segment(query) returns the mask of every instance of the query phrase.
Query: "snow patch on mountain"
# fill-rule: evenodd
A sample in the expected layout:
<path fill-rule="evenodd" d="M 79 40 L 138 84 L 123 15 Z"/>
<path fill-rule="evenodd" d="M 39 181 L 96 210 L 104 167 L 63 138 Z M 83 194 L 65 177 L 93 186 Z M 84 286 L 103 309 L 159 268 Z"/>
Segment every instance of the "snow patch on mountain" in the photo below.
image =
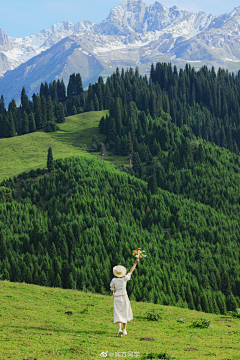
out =
<path fill-rule="evenodd" d="M 57 43 L 64 38 L 74 33 L 74 26 L 71 22 L 67 21 L 66 22 L 55 24 L 49 28 L 45 29 L 34 35 L 27 36 L 23 38 L 18 38 L 8 37 L 8 41 L 10 45 L 2 51 L 2 52 L 12 64 L 12 66 L 10 66 L 10 70 L 34 57 L 42 52 L 48 50 L 52 46 Z"/>
<path fill-rule="evenodd" d="M 68 21 L 56 24 L 33 35 L 22 38 L 16 38 L 8 37 L 0 28 L 0 72 L 0 76 L 32 58 L 49 49 L 66 37 L 75 37 L 81 45 L 79 50 L 86 52 L 88 56 L 95 55 L 107 62 L 114 59 L 124 60 L 124 55 L 128 61 L 132 59 L 137 62 L 158 60 L 160 56 L 167 55 L 172 59 L 187 59 L 194 61 L 204 56 L 208 59 L 216 58 L 237 61 L 240 57 L 240 7 L 236 8 L 229 14 L 223 14 L 217 17 L 213 15 L 202 12 L 195 13 L 181 10 L 177 6 L 167 7 L 157 1 L 148 7 L 142 0 L 124 0 L 120 5 L 113 8 L 107 18 L 98 24 L 83 19 L 75 25 Z"/>

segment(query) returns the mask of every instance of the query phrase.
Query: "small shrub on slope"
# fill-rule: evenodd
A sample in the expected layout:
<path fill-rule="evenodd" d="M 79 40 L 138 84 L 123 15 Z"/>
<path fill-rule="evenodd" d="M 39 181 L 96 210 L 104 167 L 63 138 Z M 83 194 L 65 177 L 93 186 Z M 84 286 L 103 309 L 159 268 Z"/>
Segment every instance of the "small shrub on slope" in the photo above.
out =
<path fill-rule="evenodd" d="M 148 311 L 146 315 L 147 315 L 147 319 L 150 321 L 158 321 L 160 318 L 161 320 L 161 318 L 160 314 L 156 312 L 157 311 L 153 309 L 149 311 Z"/>
<path fill-rule="evenodd" d="M 192 327 L 197 328 L 210 328 L 210 321 L 205 319 L 200 319 L 200 320 L 193 322 Z"/>

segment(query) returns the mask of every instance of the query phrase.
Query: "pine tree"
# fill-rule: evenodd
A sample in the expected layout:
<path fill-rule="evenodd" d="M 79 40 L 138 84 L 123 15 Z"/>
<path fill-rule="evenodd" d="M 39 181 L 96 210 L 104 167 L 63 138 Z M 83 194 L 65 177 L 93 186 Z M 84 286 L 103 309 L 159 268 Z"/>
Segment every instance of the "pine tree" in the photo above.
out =
<path fill-rule="evenodd" d="M 100 81 L 101 83 L 100 78 L 98 82 L 96 85 L 96 94 L 98 99 L 99 105 L 99 110 L 103 110 L 103 97 L 102 88 L 99 82 Z"/>
<path fill-rule="evenodd" d="M 151 92 L 150 101 L 151 101 L 150 106 L 150 113 L 153 119 L 155 118 L 157 114 L 157 110 L 156 105 L 157 99 L 156 92 L 154 91 Z"/>
<path fill-rule="evenodd" d="M 76 92 L 76 77 L 74 72 L 73 74 L 71 74 L 69 78 L 69 82 L 67 88 L 67 98 L 70 99 Z"/>
<path fill-rule="evenodd" d="M 221 314 L 224 315 L 228 314 L 227 313 L 227 309 L 226 306 L 225 297 L 223 293 L 222 292 L 218 292 L 217 299 L 217 304 Z"/>
<path fill-rule="evenodd" d="M 28 108 L 29 108 L 29 100 L 27 95 L 26 94 L 25 88 L 23 87 L 21 94 L 21 99 L 22 111 L 23 111 Z"/>
<path fill-rule="evenodd" d="M 81 93 L 79 101 L 80 103 L 80 107 L 83 108 L 84 108 L 85 102 L 84 98 L 83 93 Z"/>
<path fill-rule="evenodd" d="M 138 115 L 140 120 L 143 134 L 144 136 L 147 132 L 147 117 L 144 111 L 143 111 Z"/>
<path fill-rule="evenodd" d="M 140 157 L 142 162 L 145 162 L 147 158 L 148 153 L 148 149 L 145 143 L 144 143 L 140 151 Z"/>
<path fill-rule="evenodd" d="M 61 288 L 62 286 L 62 281 L 59 273 L 58 272 L 55 278 L 54 284 L 54 288 L 55 287 Z"/>
<path fill-rule="evenodd" d="M 14 99 L 9 103 L 8 109 L 8 113 L 10 113 L 11 111 L 14 123 L 15 129 L 17 128 L 17 112 L 18 112 L 16 103 Z"/>
<path fill-rule="evenodd" d="M 164 92 L 163 99 L 163 108 L 164 112 L 169 113 L 170 113 L 170 107 L 169 100 L 168 96 L 166 92 Z"/>
<path fill-rule="evenodd" d="M 25 110 L 23 113 L 22 128 L 22 133 L 25 134 L 29 133 L 29 119 L 27 114 Z"/>
<path fill-rule="evenodd" d="M 1 95 L 0 104 L 0 114 L 2 115 L 4 111 L 5 107 L 5 104 L 3 95 Z"/>
<path fill-rule="evenodd" d="M 94 105 L 94 109 L 95 111 L 99 111 L 99 103 L 96 93 L 94 95 L 94 100 L 93 101 Z"/>
<path fill-rule="evenodd" d="M 226 306 L 228 311 L 236 311 L 236 310 L 238 307 L 237 301 L 236 300 L 232 292 L 231 291 L 230 295 L 227 296 L 226 302 Z"/>
<path fill-rule="evenodd" d="M 109 142 L 111 139 L 114 143 L 115 142 L 117 134 L 116 131 L 115 119 L 110 117 L 109 124 L 109 132 L 108 134 L 109 138 Z"/>
<path fill-rule="evenodd" d="M 218 315 L 220 315 L 220 310 L 217 304 L 217 302 L 215 298 L 215 296 L 213 301 L 214 307 L 214 313 Z"/>
<path fill-rule="evenodd" d="M 38 96 L 36 96 L 34 105 L 35 111 L 35 119 L 36 127 L 37 129 L 41 129 L 43 126 L 42 116 L 41 103 L 41 98 Z"/>
<path fill-rule="evenodd" d="M 49 88 L 47 82 L 45 82 L 44 87 L 44 94 L 46 101 L 50 93 L 49 92 Z"/>
<path fill-rule="evenodd" d="M 50 146 L 48 150 L 47 166 L 49 172 L 51 172 L 54 168 L 53 158 L 52 149 Z"/>
<path fill-rule="evenodd" d="M 226 270 L 224 270 L 221 278 L 222 282 L 221 287 L 221 291 L 222 289 L 223 294 L 227 296 L 231 294 L 231 288 L 229 278 L 229 276 Z"/>
<path fill-rule="evenodd" d="M 9 137 L 11 137 L 15 136 L 16 130 L 15 132 L 15 127 L 12 113 L 10 111 L 8 115 L 9 119 Z"/>
<path fill-rule="evenodd" d="M 66 288 L 67 287 L 69 289 L 76 289 L 75 284 L 72 273 L 70 273 L 68 279 Z"/>
<path fill-rule="evenodd" d="M 133 145 L 131 135 L 129 131 L 127 141 L 128 154 L 131 155 L 133 152 Z"/>
<path fill-rule="evenodd" d="M 120 151 L 121 145 L 121 141 L 119 136 L 117 135 L 114 148 L 114 152 L 116 155 L 120 155 L 121 149 Z"/>
<path fill-rule="evenodd" d="M 41 98 L 41 106 L 42 122 L 42 126 L 45 127 L 47 123 L 48 119 L 47 118 L 47 102 L 45 97 L 43 95 Z"/>
<path fill-rule="evenodd" d="M 194 310 L 195 308 L 193 298 L 192 292 L 190 287 L 189 282 L 187 285 L 185 295 L 186 293 L 185 297 L 186 295 L 186 300 L 188 304 L 189 309 Z"/>
<path fill-rule="evenodd" d="M 57 118 L 57 122 L 62 123 L 65 121 L 65 117 L 63 104 L 60 102 L 58 105 Z"/>
<path fill-rule="evenodd" d="M 38 279 L 38 285 L 44 286 L 48 286 L 49 285 L 48 282 L 47 277 L 45 271 L 42 270 Z"/>
<path fill-rule="evenodd" d="M 32 275 L 31 271 L 29 267 L 27 267 L 27 268 L 24 275 L 24 279 L 26 283 L 31 284 L 33 283 Z"/>
<path fill-rule="evenodd" d="M 0 233 L 0 260 L 6 259 L 5 258 L 7 255 L 7 251 L 6 238 L 6 234 L 4 230 L 1 230 Z"/>
<path fill-rule="evenodd" d="M 205 157 L 202 145 L 201 143 L 198 147 L 198 161 L 200 161 L 200 163 L 203 163 L 205 159 Z"/>
<path fill-rule="evenodd" d="M 32 133 L 30 132 L 35 132 L 36 130 L 36 126 L 34 116 L 35 115 L 31 112 L 29 115 L 29 132 Z"/>
<path fill-rule="evenodd" d="M 44 97 L 44 85 L 45 84 L 41 83 L 40 88 L 40 95 L 41 99 L 43 95 Z"/>
<path fill-rule="evenodd" d="M 6 110 L 7 109 L 4 109 L 2 117 L 3 129 L 3 137 L 11 137 L 10 126 L 8 114 Z"/>
<path fill-rule="evenodd" d="M 65 101 L 64 95 L 62 91 L 62 85 L 59 78 L 57 81 L 57 100 L 60 101 Z"/>
<path fill-rule="evenodd" d="M 63 288 L 67 288 L 68 287 L 68 283 L 70 272 L 70 270 L 69 265 L 67 260 L 65 260 L 63 261 L 62 270 L 62 282 Z"/>
<path fill-rule="evenodd" d="M 53 122 L 54 120 L 54 116 L 53 107 L 52 100 L 50 96 L 48 96 L 47 103 L 47 121 L 49 122 Z"/>
<path fill-rule="evenodd" d="M 138 121 L 137 137 L 139 143 L 141 143 L 143 140 L 144 139 L 143 132 L 142 128 L 141 123 L 142 122 Z"/>
<path fill-rule="evenodd" d="M 72 111 L 72 115 L 76 115 L 77 114 L 77 110 L 75 105 L 73 105 Z"/>
<path fill-rule="evenodd" d="M 158 193 L 158 189 L 156 176 L 156 172 L 154 169 L 154 171 L 150 178 L 149 177 L 148 186 L 149 189 L 153 195 Z"/>
<path fill-rule="evenodd" d="M 116 130 L 118 135 L 121 136 L 122 132 L 122 126 L 123 128 L 122 121 L 122 100 L 119 98 L 117 98 L 114 103 L 114 116 L 116 123 Z"/>
<path fill-rule="evenodd" d="M 81 94 L 83 91 L 82 79 L 80 73 L 77 73 L 76 75 L 75 86 L 76 90 L 76 94 Z"/>
<path fill-rule="evenodd" d="M 10 278 L 8 270 L 5 268 L 3 271 L 2 276 L 2 280 L 5 280 L 10 281 Z"/>
<path fill-rule="evenodd" d="M 126 134 L 123 138 L 122 136 L 120 142 L 120 147 L 119 151 L 120 155 L 125 156 L 129 155 L 128 154 L 127 141 L 127 139 Z"/>
<path fill-rule="evenodd" d="M 202 291 L 201 300 L 201 306 L 203 311 L 207 313 L 209 313 L 210 312 L 208 300 L 206 294 L 204 290 Z"/>
<path fill-rule="evenodd" d="M 138 153 L 134 152 L 133 155 L 132 164 L 133 162 L 133 169 L 140 177 L 141 175 L 141 163 L 140 158 Z"/>

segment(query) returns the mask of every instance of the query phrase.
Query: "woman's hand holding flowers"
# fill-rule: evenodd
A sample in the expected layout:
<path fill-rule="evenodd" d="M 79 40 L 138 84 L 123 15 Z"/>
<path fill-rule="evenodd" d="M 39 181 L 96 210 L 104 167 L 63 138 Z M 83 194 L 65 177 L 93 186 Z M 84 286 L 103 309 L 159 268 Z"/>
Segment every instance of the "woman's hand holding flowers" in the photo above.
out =
<path fill-rule="evenodd" d="M 133 250 L 133 256 L 136 257 L 136 261 L 135 262 L 137 261 L 138 264 L 140 258 L 146 257 L 146 255 L 142 253 L 146 252 L 143 250 L 141 251 L 139 247 L 138 250 Z"/>

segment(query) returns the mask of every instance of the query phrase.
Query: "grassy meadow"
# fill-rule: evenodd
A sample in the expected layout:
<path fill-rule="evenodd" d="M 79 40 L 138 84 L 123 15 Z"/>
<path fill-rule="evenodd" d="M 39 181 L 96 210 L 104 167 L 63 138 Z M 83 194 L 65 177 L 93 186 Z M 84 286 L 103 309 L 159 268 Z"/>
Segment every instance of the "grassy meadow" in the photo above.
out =
<path fill-rule="evenodd" d="M 47 167 L 47 156 L 48 148 L 52 147 L 54 159 L 63 158 L 73 156 L 91 156 L 100 157 L 99 153 L 89 153 L 88 151 L 91 146 L 93 135 L 97 135 L 100 142 L 104 140 L 104 135 L 100 135 L 98 129 L 99 122 L 102 116 L 106 115 L 107 111 L 101 111 L 97 112 L 90 112 L 77 115 L 66 118 L 65 123 L 59 125 L 60 130 L 53 133 L 37 132 L 11 138 L 0 139 L 0 181 L 12 177 L 16 176 L 24 171 L 28 172 L 32 169 L 43 168 Z M 127 166 L 128 162 L 127 157 L 114 156 L 110 154 L 106 157 L 106 161 Z"/>
<path fill-rule="evenodd" d="M 57 288 L 49 288 L 32 285 L 0 281 L 0 295 L 1 299 L 0 316 L 0 359 L 11 359 L 15 360 L 30 359 L 101 359 L 100 353 L 108 351 L 108 358 L 115 356 L 117 352 L 128 354 L 119 356 L 128 359 L 141 359 L 145 354 L 166 352 L 177 360 L 184 359 L 207 359 L 236 360 L 240 358 L 240 346 L 239 342 L 240 330 L 240 320 L 226 316 L 209 314 L 173 307 L 144 303 L 131 302 L 134 318 L 128 325 L 128 335 L 121 338 L 117 337 L 117 325 L 113 323 L 113 301 L 111 297 L 95 294 Z M 193 322 L 200 319 L 205 318 L 211 321 L 211 327 L 207 329 L 198 329 L 190 327 Z M 156 321 L 148 321 L 145 313 L 154 308 L 163 318 Z M 186 318 L 186 323 L 177 323 L 178 318 Z M 141 338 L 154 338 L 154 341 L 141 341 Z M 72 311 L 72 315 L 65 314 Z"/>

